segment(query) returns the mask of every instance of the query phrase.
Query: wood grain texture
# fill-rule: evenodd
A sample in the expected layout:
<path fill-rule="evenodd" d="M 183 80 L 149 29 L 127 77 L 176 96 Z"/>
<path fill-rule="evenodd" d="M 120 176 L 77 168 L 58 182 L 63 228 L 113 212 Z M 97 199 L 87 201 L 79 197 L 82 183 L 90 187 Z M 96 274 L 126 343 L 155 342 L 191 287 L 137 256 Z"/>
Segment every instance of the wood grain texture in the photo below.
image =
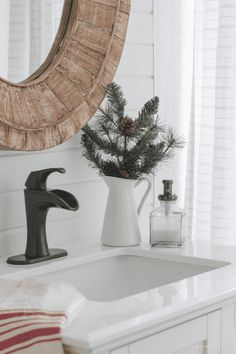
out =
<path fill-rule="evenodd" d="M 4 149 L 28 151 L 47 149 L 62 143 L 79 131 L 94 114 L 104 98 L 106 86 L 111 82 L 115 74 L 124 46 L 130 10 L 130 0 L 65 0 L 62 20 L 55 41 L 49 54 L 45 61 L 37 71 L 23 82 L 16 84 L 0 79 L 0 149 Z"/>

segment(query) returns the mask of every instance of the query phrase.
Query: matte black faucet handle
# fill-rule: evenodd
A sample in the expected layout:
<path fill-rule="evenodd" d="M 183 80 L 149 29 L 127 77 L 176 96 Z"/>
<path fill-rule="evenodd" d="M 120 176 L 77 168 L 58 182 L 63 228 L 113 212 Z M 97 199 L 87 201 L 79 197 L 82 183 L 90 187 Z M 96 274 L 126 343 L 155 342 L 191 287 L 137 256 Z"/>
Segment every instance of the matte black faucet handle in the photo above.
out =
<path fill-rule="evenodd" d="M 66 172 L 64 168 L 47 168 L 49 169 L 45 169 L 36 171 L 32 171 L 29 175 L 26 181 L 25 185 L 27 189 L 34 190 L 38 190 L 42 191 L 47 189 L 47 179 L 50 174 L 54 172 L 64 173 Z"/>

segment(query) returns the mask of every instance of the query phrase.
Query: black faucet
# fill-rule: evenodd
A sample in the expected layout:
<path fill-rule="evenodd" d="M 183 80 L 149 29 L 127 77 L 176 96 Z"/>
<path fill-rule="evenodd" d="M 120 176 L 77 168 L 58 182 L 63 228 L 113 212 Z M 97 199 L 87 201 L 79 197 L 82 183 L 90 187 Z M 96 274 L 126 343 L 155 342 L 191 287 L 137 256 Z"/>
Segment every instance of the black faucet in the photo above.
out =
<path fill-rule="evenodd" d="M 70 193 L 62 190 L 54 189 L 48 189 L 46 184 L 48 176 L 53 172 L 65 173 L 65 169 L 61 168 L 51 168 L 32 172 L 31 172 L 27 179 L 25 184 L 26 188 L 24 191 L 26 211 L 27 227 L 27 244 L 25 253 L 20 255 L 9 257 L 6 261 L 11 264 L 30 264 L 64 256 L 68 253 L 62 249 L 49 249 L 48 247 L 46 235 L 46 220 L 48 212 L 50 208 L 60 208 L 73 211 L 78 210 L 79 206 L 77 199 Z"/>

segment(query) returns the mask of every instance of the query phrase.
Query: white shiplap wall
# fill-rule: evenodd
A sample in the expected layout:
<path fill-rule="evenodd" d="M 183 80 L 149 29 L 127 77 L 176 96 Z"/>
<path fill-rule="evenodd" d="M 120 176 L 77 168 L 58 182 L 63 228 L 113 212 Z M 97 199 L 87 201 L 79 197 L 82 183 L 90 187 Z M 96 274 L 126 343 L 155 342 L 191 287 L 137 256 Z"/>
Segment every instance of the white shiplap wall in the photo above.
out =
<path fill-rule="evenodd" d="M 45 152 L 27 153 L 0 151 L 0 158 L 1 169 L 0 180 L 0 257 L 24 251 L 26 231 L 25 224 L 24 198 L 23 191 L 25 181 L 30 171 L 40 169 L 52 167 L 65 167 L 67 172 L 65 175 L 55 174 L 49 178 L 49 186 L 67 190 L 76 195 L 80 203 L 80 210 L 75 213 L 57 209 L 53 209 L 49 212 L 47 227 L 50 246 L 60 245 L 66 242 L 72 242 L 80 238 L 99 240 L 105 207 L 107 194 L 106 186 L 93 170 L 88 167 L 87 163 L 81 156 L 79 141 L 79 134 L 63 145 Z M 128 114 L 135 114 L 145 101 L 154 95 L 154 69 L 155 65 L 154 54 L 154 27 L 153 0 L 132 0 L 132 9 L 126 45 L 115 81 L 121 84 L 128 99 Z M 152 195 L 146 204 L 146 208 L 140 221 L 144 237 L 147 237 L 148 213 L 152 205 Z"/>

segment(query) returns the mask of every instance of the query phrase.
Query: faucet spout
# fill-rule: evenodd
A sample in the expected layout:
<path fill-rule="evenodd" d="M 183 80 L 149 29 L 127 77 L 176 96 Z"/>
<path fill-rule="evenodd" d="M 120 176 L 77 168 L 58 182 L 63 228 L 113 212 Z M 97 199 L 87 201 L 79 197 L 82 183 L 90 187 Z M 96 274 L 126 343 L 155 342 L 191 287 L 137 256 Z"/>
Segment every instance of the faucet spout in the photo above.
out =
<path fill-rule="evenodd" d="M 52 205 L 54 202 L 55 207 L 56 207 L 72 211 L 75 211 L 79 209 L 79 204 L 77 200 L 74 195 L 66 191 L 56 189 L 52 189 L 48 191 L 52 199 Z"/>
<path fill-rule="evenodd" d="M 24 190 L 26 211 L 27 229 L 27 243 L 25 253 L 24 255 L 9 257 L 7 262 L 13 264 L 28 264 L 68 255 L 65 250 L 57 249 L 49 249 L 46 234 L 46 221 L 48 212 L 50 208 L 59 208 L 72 211 L 75 211 L 79 209 L 79 204 L 75 196 L 66 191 L 57 189 L 46 189 L 46 176 L 50 174 L 50 169 L 47 170 L 35 171 L 31 173 L 26 182 L 26 189 Z M 64 173 L 64 169 L 51 169 L 51 172 L 57 171 L 63 173 Z M 42 183 L 39 179 L 39 176 L 42 176 Z M 36 178 L 36 182 L 31 180 Z"/>

